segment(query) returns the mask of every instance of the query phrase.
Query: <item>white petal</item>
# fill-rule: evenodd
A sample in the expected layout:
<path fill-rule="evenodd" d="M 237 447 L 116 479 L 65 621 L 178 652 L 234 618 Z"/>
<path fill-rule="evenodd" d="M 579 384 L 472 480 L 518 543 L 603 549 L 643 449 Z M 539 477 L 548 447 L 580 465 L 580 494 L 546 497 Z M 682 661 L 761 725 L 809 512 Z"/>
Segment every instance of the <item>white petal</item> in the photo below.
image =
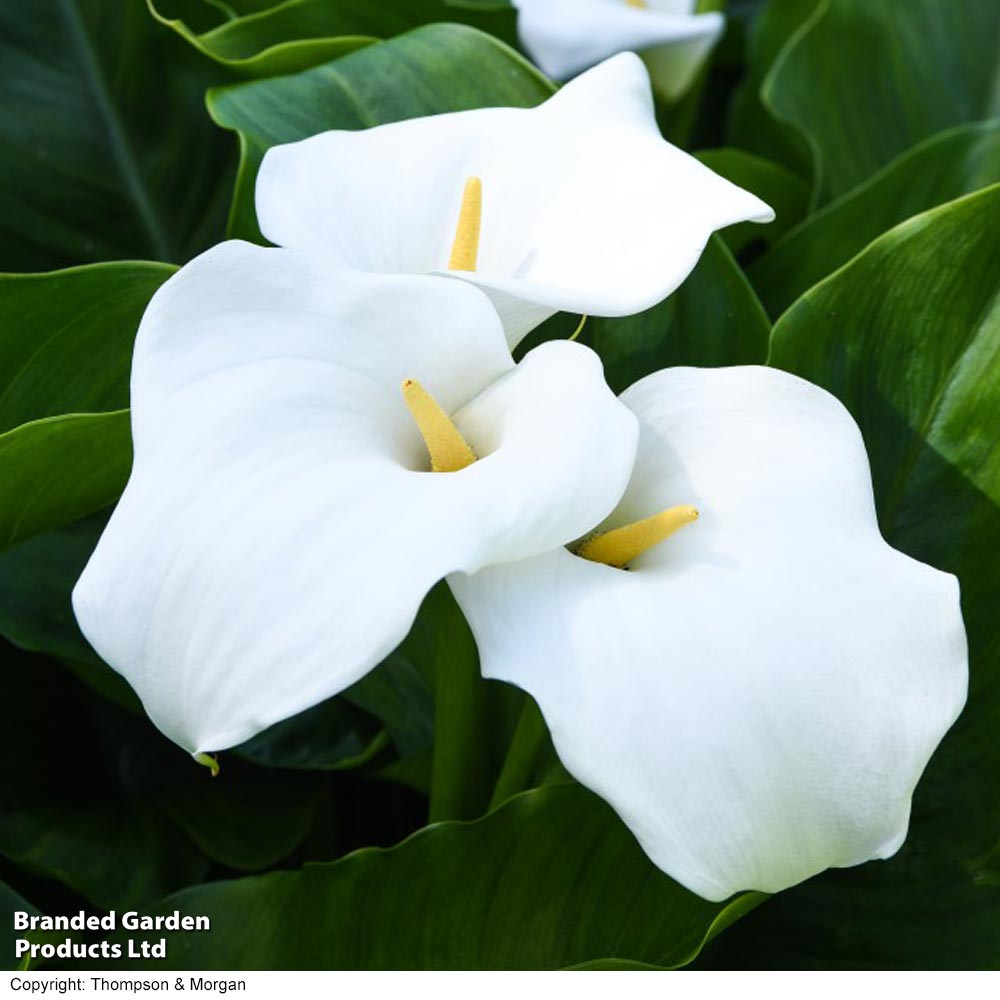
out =
<path fill-rule="evenodd" d="M 132 388 L 135 463 L 130 483 L 74 593 L 74 607 L 84 632 L 101 655 L 133 684 L 155 724 L 192 752 L 224 749 L 344 688 L 384 658 L 405 635 L 427 590 L 448 572 L 536 554 L 561 544 L 610 512 L 627 484 L 637 439 L 636 418 L 607 390 L 596 355 L 576 344 L 547 344 L 514 368 L 497 317 L 485 296 L 470 285 L 437 278 L 335 274 L 309 256 L 229 242 L 182 269 L 153 299 L 137 338 Z M 426 449 L 402 400 L 401 383 L 416 377 L 457 420 L 481 460 L 459 473 L 429 473 Z M 616 456 L 610 467 L 594 461 L 591 450 Z"/>
<path fill-rule="evenodd" d="M 928 758 L 964 704 L 967 680 L 966 646 L 956 580 L 889 548 L 878 532 L 863 441 L 853 420 L 832 396 L 792 376 L 760 367 L 722 370 L 673 369 L 646 378 L 622 397 L 640 418 L 641 436 L 633 481 L 607 526 L 623 524 L 675 504 L 693 503 L 702 518 L 639 558 L 628 572 L 585 561 L 565 551 L 449 580 L 477 635 L 485 675 L 516 683 L 538 699 L 565 767 L 614 806 L 657 865 L 704 898 L 719 900 L 742 888 L 776 892 L 831 866 L 848 866 L 891 855 L 905 838 L 911 794 Z"/>
<path fill-rule="evenodd" d="M 479 175 L 483 184 L 482 231 L 477 272 L 447 272 L 480 285 L 496 299 L 511 346 L 541 320 L 559 310 L 598 315 L 628 315 L 666 298 L 691 272 L 713 230 L 748 219 L 768 222 L 774 215 L 758 198 L 725 180 L 661 138 L 655 120 L 647 72 L 637 56 L 625 53 L 584 74 L 535 110 L 495 108 L 404 121 L 357 132 L 334 131 L 268 150 L 257 178 L 256 203 L 262 232 L 272 241 L 363 270 L 390 273 L 442 273 L 447 267 L 466 178 Z"/>
<path fill-rule="evenodd" d="M 724 31 L 725 21 L 720 13 L 693 14 L 693 4 L 671 0 L 650 3 L 645 9 L 631 6 L 623 0 L 517 0 L 519 37 L 524 48 L 543 71 L 554 79 L 567 80 L 619 52 L 636 51 L 648 60 L 654 85 L 669 99 L 676 99 L 685 91 Z"/>

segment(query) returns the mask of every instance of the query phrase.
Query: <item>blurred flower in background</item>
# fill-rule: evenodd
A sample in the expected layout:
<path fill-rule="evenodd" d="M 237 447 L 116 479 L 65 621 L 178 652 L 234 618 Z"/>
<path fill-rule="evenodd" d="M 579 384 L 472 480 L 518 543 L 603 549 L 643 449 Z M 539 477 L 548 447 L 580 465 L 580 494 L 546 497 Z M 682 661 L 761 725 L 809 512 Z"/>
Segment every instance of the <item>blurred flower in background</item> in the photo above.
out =
<path fill-rule="evenodd" d="M 725 21 L 721 13 L 695 14 L 697 0 L 513 0 L 519 12 L 518 32 L 522 45 L 541 69 L 555 80 L 567 80 L 611 56 L 624 51 L 634 51 L 640 54 L 648 67 L 655 91 L 664 101 L 675 102 L 690 86 L 724 31 Z"/>

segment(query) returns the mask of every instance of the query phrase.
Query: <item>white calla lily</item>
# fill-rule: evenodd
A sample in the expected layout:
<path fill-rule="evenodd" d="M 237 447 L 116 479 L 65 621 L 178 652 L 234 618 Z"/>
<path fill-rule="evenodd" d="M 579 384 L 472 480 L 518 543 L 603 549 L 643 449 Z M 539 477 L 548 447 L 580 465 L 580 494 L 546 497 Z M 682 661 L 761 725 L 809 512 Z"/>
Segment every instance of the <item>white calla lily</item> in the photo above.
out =
<path fill-rule="evenodd" d="M 128 486 L 73 594 L 75 612 L 85 634 L 100 654 L 132 683 L 157 727 L 194 754 L 225 749 L 345 688 L 374 666 L 404 638 L 426 593 L 444 575 L 545 552 L 586 530 L 611 510 L 628 483 L 638 435 L 636 418 L 608 391 L 597 356 L 577 343 L 543 344 L 515 367 L 494 309 L 477 288 L 448 279 L 332 272 L 309 255 L 233 242 L 216 247 L 181 270 L 152 299 L 137 336 L 132 377 L 134 467 Z M 451 456 L 469 443 L 478 460 Z M 461 471 L 430 474 L 430 456 L 436 467 Z"/>
<path fill-rule="evenodd" d="M 656 864 L 694 892 L 716 901 L 744 888 L 775 892 L 823 870 L 891 856 L 905 839 L 912 793 L 925 764 L 965 702 L 968 657 L 956 580 L 893 550 L 879 534 L 865 448 L 858 428 L 842 405 L 826 392 L 783 372 L 753 367 L 718 370 L 672 369 L 644 378 L 621 397 L 640 420 L 640 444 L 630 488 L 601 530 L 615 529 L 677 504 L 694 505 L 672 513 L 674 536 L 642 553 L 623 536 L 638 529 L 600 535 L 580 549 L 608 563 L 628 563 L 628 572 L 563 550 L 449 580 L 476 634 L 485 675 L 518 684 L 537 699 L 566 769 L 614 806 Z"/>
<path fill-rule="evenodd" d="M 712 231 L 743 220 L 769 221 L 774 215 L 767 205 L 663 140 L 656 125 L 647 72 L 638 57 L 626 52 L 584 74 L 536 109 L 494 108 L 420 118 L 355 132 L 331 131 L 267 151 L 255 187 L 260 230 L 275 244 L 308 252 L 339 265 L 380 273 L 443 273 L 475 283 L 489 295 L 500 314 L 511 346 L 547 317 L 560 310 L 604 316 L 629 315 L 656 304 L 676 289 L 696 264 Z"/>
<path fill-rule="evenodd" d="M 697 0 L 513 0 L 518 12 L 518 33 L 522 45 L 543 72 L 557 80 L 570 79 L 616 53 L 634 51 L 641 55 L 649 70 L 654 88 L 668 101 L 674 101 L 686 91 L 724 32 L 725 22 L 723 15 L 716 12 L 696 14 Z"/>

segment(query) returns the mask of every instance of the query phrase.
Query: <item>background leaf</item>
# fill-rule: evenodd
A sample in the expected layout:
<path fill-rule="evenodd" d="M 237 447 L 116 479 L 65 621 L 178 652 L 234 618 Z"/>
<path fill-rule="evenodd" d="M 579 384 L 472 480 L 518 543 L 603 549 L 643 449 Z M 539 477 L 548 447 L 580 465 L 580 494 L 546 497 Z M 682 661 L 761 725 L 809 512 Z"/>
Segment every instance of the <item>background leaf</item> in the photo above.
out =
<path fill-rule="evenodd" d="M 763 100 L 779 118 L 794 125 L 807 140 L 814 157 L 817 191 L 822 202 L 843 194 L 921 140 L 951 126 L 1000 114 L 1000 5 L 993 0 L 905 0 L 824 0 L 810 19 L 781 52 L 762 87 Z"/>
<path fill-rule="evenodd" d="M 260 78 L 297 72 L 335 59 L 378 39 L 389 38 L 425 24 L 440 22 L 467 23 L 513 44 L 516 39 L 514 10 L 506 5 L 449 4 L 443 0 L 357 0 L 295 0 L 259 6 L 200 33 L 189 28 L 180 15 L 169 16 L 170 0 L 148 0 L 151 12 L 205 55 L 233 74 L 244 78 Z"/>
<path fill-rule="evenodd" d="M 14 930 L 14 915 L 17 910 L 32 915 L 40 915 L 38 910 L 6 884 L 0 880 L 0 922 L 4 929 L 4 937 L 2 969 L 6 971 L 16 970 L 23 961 L 14 957 L 14 942 L 19 938 L 29 937 L 28 933 Z"/>
<path fill-rule="evenodd" d="M 823 208 L 779 242 L 772 250 L 749 267 L 749 276 L 771 316 L 777 316 L 811 286 L 834 271 L 881 234 L 907 218 L 982 187 L 1000 181 L 1000 120 L 951 128 L 914 147 L 857 188 Z"/>
<path fill-rule="evenodd" d="M 768 73 L 791 38 L 809 19 L 823 0 L 767 0 L 753 18 L 748 45 L 746 75 L 734 94 L 728 116 L 728 141 L 732 145 L 763 158 L 777 162 L 803 178 L 812 178 L 813 165 L 808 146 L 799 132 L 793 127 L 777 118 L 770 107 L 761 99 L 761 89 Z"/>
<path fill-rule="evenodd" d="M 0 635 L 24 650 L 49 656 L 68 666 L 87 685 L 115 703 L 136 713 L 142 712 L 138 699 L 126 681 L 102 661 L 83 636 L 73 614 L 70 595 L 106 523 L 106 514 L 99 513 L 59 529 L 36 536 L 0 554 Z"/>
<path fill-rule="evenodd" d="M 308 834 L 319 799 L 319 785 L 307 776 L 282 773 L 262 773 L 255 769 L 234 767 L 232 759 L 227 759 L 222 772 L 213 780 L 200 773 L 195 779 L 173 785 L 155 796 L 156 805 L 212 860 L 241 871 L 257 871 L 279 862 L 292 852 Z"/>
<path fill-rule="evenodd" d="M 41 419 L 0 434 L 0 466 L 5 470 L 0 485 L 0 549 L 100 509 L 117 499 L 127 480 L 131 465 L 131 437 L 128 410 L 97 414 L 75 414 Z"/>
<path fill-rule="evenodd" d="M 148 300 L 174 269 L 162 264 L 116 263 L 95 265 L 36 275 L 0 275 L 0 463 L 5 471 L 0 481 L 0 549 L 95 511 L 117 500 L 131 468 L 131 439 L 128 414 L 128 380 L 135 333 Z"/>
<path fill-rule="evenodd" d="M 0 274 L 0 432 L 42 417 L 73 413 L 97 412 L 124 409 L 129 405 L 128 387 L 133 343 L 141 316 L 151 296 L 176 269 L 168 265 L 149 263 L 112 263 L 86 266 L 38 275 Z"/>
<path fill-rule="evenodd" d="M 213 78 L 193 53 L 150 18 L 142 0 L 33 0 L 0 5 L 0 99 L 5 111 L 0 126 L 0 160 L 4 165 L 4 183 L 0 189 L 0 270 L 45 270 L 78 263 L 124 257 L 184 261 L 220 237 L 232 168 L 225 138 L 215 131 L 203 108 L 203 92 Z"/>
<path fill-rule="evenodd" d="M 150 792 L 194 776 L 204 781 L 208 775 L 143 721 L 105 702 L 92 698 L 53 664 L 3 647 L 6 720 L 0 731 L 0 853 L 28 871 L 60 881 L 98 907 L 106 909 L 146 905 L 172 890 L 202 880 L 209 864 L 192 842 L 161 815 Z M 49 732 L 59 738 L 39 738 Z"/>
<path fill-rule="evenodd" d="M 651 865 L 611 809 L 578 786 L 567 785 L 526 793 L 483 819 L 468 824 L 446 823 L 427 827 L 390 851 L 363 850 L 332 864 L 196 888 L 168 899 L 158 909 L 208 915 L 212 926 L 211 934 L 177 934 L 168 939 L 168 959 L 156 968 L 223 969 L 464 969 L 557 968 L 599 958 L 618 958 L 667 967 L 686 963 L 699 951 L 706 936 L 724 923 L 721 914 L 742 914 L 763 897 L 752 893 L 725 904 L 711 904 L 682 889 Z"/>
<path fill-rule="evenodd" d="M 334 771 L 358 766 L 367 762 L 386 745 L 387 737 L 372 717 L 355 709 L 341 698 L 332 698 L 270 727 L 232 751 L 245 759 L 266 767 L 313 771 Z"/>

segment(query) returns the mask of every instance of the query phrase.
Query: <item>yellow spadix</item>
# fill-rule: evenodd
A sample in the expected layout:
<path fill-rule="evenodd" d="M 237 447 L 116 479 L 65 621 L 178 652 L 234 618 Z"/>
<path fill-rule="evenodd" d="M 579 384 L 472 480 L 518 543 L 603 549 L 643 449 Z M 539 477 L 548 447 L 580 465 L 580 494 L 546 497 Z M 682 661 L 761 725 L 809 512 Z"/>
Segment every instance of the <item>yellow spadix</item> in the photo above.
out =
<path fill-rule="evenodd" d="M 603 563 L 618 568 L 624 568 L 636 557 L 663 541 L 675 532 L 698 518 L 698 512 L 694 507 L 682 505 L 672 507 L 650 517 L 589 538 L 577 549 L 577 555 L 589 560 Z"/>
<path fill-rule="evenodd" d="M 476 461 L 476 456 L 453 422 L 433 397 L 416 380 L 408 379 L 403 382 L 403 398 L 424 440 L 430 455 L 432 472 L 454 472 L 464 468 Z"/>

